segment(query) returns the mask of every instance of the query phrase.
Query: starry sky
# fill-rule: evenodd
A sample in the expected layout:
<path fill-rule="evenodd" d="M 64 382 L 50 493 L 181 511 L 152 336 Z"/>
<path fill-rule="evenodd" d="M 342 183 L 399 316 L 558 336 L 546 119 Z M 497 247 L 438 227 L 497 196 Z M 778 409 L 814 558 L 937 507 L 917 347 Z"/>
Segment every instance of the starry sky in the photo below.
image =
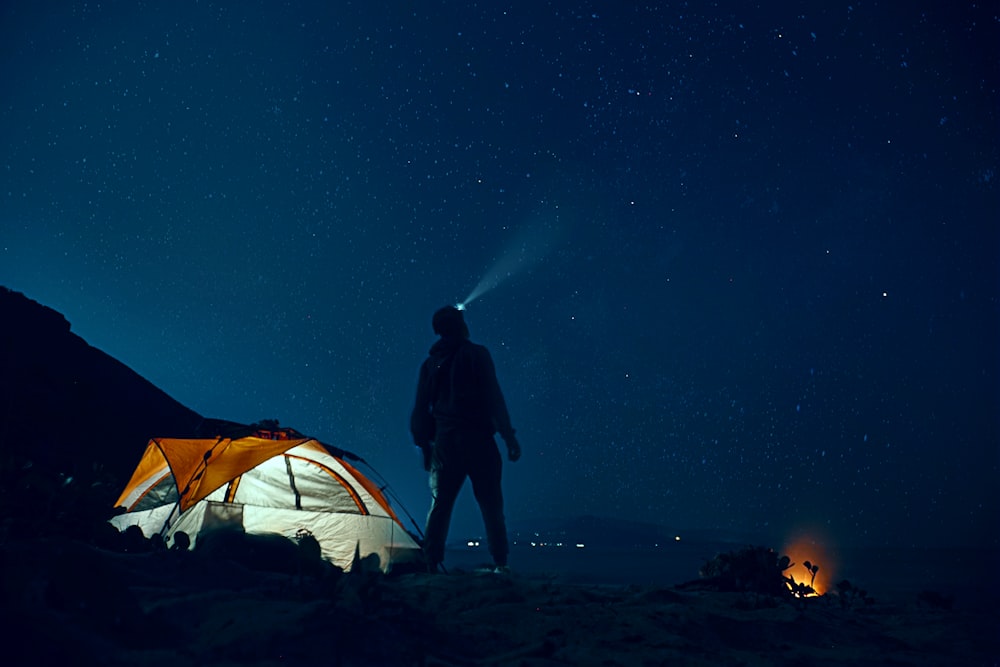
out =
<path fill-rule="evenodd" d="M 429 317 L 441 305 L 462 301 L 483 281 L 466 314 L 473 338 L 491 349 L 525 456 L 504 471 L 509 521 L 594 514 L 689 528 L 780 534 L 812 529 L 843 545 L 998 545 L 1000 449 L 998 101 L 1000 20 L 996 3 L 519 2 L 117 1 L 104 2 L 3 2 L 0 14 L 0 283 L 63 313 L 78 334 L 204 416 L 247 422 L 270 418 L 366 458 L 419 520 L 429 504 L 426 480 L 407 428 L 418 368 L 434 338 Z M 453 522 L 453 537 L 481 530 L 468 489 Z"/>

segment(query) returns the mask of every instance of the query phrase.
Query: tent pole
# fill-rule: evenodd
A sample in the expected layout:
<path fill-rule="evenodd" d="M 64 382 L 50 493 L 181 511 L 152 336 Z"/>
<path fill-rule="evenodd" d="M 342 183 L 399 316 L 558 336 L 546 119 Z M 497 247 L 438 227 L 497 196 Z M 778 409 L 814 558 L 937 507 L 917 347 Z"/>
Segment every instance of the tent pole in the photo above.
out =
<path fill-rule="evenodd" d="M 424 538 L 423 532 L 415 519 L 389 484 L 387 480 L 370 464 L 359 456 L 357 460 L 367 468 L 370 474 L 380 485 L 379 489 L 389 497 L 408 518 L 422 541 Z"/>
<path fill-rule="evenodd" d="M 159 532 L 160 537 L 165 537 L 171 526 L 174 518 L 175 514 L 179 508 L 180 500 L 178 500 L 174 505 L 164 522 Z"/>

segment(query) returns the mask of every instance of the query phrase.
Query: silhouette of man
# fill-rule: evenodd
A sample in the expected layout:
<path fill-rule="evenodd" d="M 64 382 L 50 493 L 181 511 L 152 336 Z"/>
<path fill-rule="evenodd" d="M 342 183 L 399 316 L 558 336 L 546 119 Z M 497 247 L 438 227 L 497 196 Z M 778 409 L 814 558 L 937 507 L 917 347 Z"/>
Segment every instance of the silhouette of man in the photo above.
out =
<path fill-rule="evenodd" d="M 445 544 L 454 505 L 466 477 L 470 479 L 483 518 L 490 553 L 498 570 L 507 568 L 508 546 L 501 486 L 502 459 L 493 435 L 498 432 L 506 444 L 509 461 L 516 462 L 522 454 L 497 378 L 491 355 L 485 347 L 471 342 L 462 311 L 450 305 L 435 311 L 432 321 L 433 331 L 441 337 L 432 347 L 420 370 L 415 404 L 411 416 L 411 433 L 415 443 L 423 452 L 425 470 L 429 470 L 432 501 L 425 527 L 424 550 L 430 572 L 436 571 L 443 561 Z"/>

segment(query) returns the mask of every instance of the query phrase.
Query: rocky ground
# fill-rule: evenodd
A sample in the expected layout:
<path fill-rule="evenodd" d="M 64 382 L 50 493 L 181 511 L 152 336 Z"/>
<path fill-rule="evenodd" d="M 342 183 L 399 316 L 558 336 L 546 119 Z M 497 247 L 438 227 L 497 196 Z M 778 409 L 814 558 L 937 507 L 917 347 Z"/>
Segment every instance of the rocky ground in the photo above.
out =
<path fill-rule="evenodd" d="M 28 540 L 2 543 L 3 599 L 2 615 L 7 641 L 4 664 L 146 665 L 207 665 L 478 666 L 799 665 L 995 665 L 1000 658 L 999 615 L 949 608 L 947 600 L 917 599 L 907 604 L 850 601 L 837 596 L 792 600 L 746 592 L 722 592 L 706 584 L 669 587 L 605 587 L 565 584 L 546 576 L 453 571 L 448 574 L 343 573 L 334 569 L 267 568 L 219 554 L 143 550 L 123 553 L 69 540 Z"/>

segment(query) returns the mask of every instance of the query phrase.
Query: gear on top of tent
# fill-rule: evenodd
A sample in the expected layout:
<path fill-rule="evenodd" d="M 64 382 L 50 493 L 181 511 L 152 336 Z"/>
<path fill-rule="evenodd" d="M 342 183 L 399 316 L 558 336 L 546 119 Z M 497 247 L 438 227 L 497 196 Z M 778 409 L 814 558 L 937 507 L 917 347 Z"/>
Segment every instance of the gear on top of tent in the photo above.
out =
<path fill-rule="evenodd" d="M 361 457 L 269 422 L 249 427 L 212 419 L 212 432 L 225 434 L 212 437 L 151 439 L 136 469 L 114 506 L 125 511 L 109 520 L 121 531 L 135 524 L 147 535 L 160 534 L 169 545 L 179 531 L 188 535 L 194 548 L 199 535 L 221 528 L 236 528 L 250 534 L 279 534 L 291 539 L 305 530 L 319 541 L 324 559 L 348 571 L 356 557 L 378 556 L 379 567 L 387 572 L 396 564 L 421 560 L 419 540 L 406 530 L 388 499 L 388 486 Z M 368 475 L 361 473 L 360 466 L 366 467 Z"/>

